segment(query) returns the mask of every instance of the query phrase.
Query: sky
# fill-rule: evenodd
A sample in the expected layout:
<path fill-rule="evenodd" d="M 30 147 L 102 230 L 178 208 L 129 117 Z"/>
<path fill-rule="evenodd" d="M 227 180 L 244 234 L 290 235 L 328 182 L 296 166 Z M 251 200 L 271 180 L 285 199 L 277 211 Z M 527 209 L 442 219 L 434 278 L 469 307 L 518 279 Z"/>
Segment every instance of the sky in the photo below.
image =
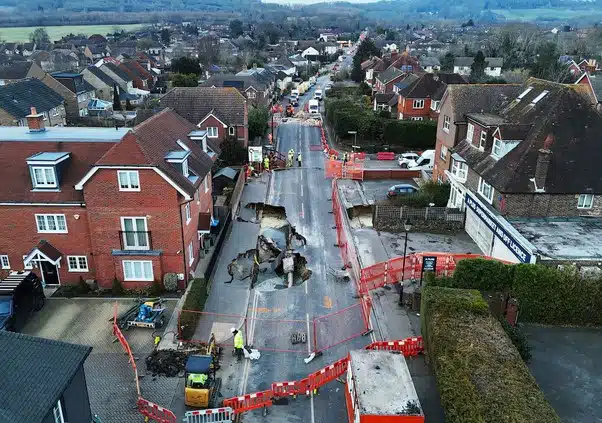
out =
<path fill-rule="evenodd" d="M 261 0 L 265 3 L 276 3 L 285 5 L 290 4 L 300 5 L 318 3 L 325 3 L 331 1 L 323 0 Z M 337 1 L 345 1 L 349 3 L 374 3 L 380 0 L 334 0 Z"/>

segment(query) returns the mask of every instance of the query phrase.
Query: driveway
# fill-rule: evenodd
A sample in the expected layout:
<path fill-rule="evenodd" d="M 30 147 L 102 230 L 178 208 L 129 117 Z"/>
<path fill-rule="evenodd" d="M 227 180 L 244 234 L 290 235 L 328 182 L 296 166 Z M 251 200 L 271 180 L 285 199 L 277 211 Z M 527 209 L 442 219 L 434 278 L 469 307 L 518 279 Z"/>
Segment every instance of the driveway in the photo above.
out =
<path fill-rule="evenodd" d="M 84 365 L 92 412 L 98 415 L 104 423 L 129 423 L 144 420 L 134 407 L 137 399 L 133 371 L 120 344 L 114 341 L 110 320 L 113 315 L 115 300 L 107 299 L 73 299 L 49 298 L 41 311 L 32 316 L 22 332 L 30 335 L 72 343 L 92 346 L 93 350 Z M 179 378 L 154 377 L 146 374 L 145 358 L 153 349 L 152 330 L 134 328 L 123 332 L 129 343 L 137 362 L 141 390 L 143 397 L 160 405 L 169 406 L 176 392 Z M 127 309 L 133 304 L 133 300 L 118 300 L 118 313 Z M 166 322 L 177 302 L 168 300 Z"/>
<path fill-rule="evenodd" d="M 602 403 L 600 399 L 602 395 L 602 329 L 588 328 L 551 327 L 535 325 L 525 325 L 524 329 L 532 349 L 532 359 L 528 366 L 545 395 L 558 414 L 563 423 L 602 422 Z"/>

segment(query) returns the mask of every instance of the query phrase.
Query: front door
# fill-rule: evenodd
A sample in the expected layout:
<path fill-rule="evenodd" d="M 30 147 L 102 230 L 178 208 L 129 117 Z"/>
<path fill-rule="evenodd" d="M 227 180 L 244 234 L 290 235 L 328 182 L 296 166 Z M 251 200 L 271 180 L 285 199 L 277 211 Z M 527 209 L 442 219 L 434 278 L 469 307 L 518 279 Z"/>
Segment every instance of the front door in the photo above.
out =
<path fill-rule="evenodd" d="M 43 278 L 45 286 L 52 285 L 59 285 L 58 271 L 57 266 L 47 261 L 40 261 L 41 272 L 43 273 Z"/>

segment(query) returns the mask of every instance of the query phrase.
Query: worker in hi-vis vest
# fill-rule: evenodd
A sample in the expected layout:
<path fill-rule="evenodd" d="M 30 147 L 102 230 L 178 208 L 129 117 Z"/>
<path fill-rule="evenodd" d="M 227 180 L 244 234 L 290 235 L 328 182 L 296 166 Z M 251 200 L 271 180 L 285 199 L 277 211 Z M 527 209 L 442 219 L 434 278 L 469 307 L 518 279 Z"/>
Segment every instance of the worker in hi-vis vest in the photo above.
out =
<path fill-rule="evenodd" d="M 231 331 L 234 336 L 234 352 L 239 360 L 241 359 L 243 355 L 244 341 L 242 331 L 238 330 L 237 331 L 234 327 L 230 329 L 232 330 Z"/>

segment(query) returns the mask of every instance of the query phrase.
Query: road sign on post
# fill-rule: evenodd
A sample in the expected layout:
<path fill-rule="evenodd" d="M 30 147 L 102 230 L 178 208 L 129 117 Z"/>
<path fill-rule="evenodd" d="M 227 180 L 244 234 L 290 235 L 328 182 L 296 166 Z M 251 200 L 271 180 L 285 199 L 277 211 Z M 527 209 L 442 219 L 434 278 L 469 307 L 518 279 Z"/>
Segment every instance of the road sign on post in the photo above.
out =
<path fill-rule="evenodd" d="M 424 272 L 426 271 L 430 271 L 435 272 L 436 270 L 437 257 L 435 256 L 423 256 L 423 260 L 422 264 L 420 282 L 420 286 L 422 286 L 423 276 Z"/>
<path fill-rule="evenodd" d="M 250 163 L 255 162 L 261 162 L 263 159 L 262 154 L 262 150 L 263 150 L 261 146 L 249 146 L 248 149 L 248 158 Z"/>

